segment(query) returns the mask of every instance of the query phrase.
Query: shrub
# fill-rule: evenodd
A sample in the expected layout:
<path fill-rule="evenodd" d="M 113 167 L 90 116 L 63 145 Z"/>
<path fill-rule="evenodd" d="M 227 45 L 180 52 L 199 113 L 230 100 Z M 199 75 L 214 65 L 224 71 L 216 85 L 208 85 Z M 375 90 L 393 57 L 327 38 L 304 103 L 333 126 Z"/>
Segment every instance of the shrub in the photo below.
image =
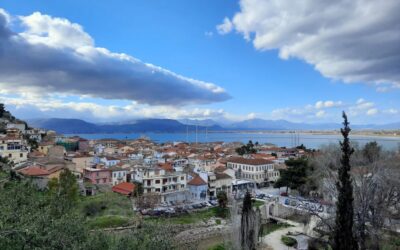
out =
<path fill-rule="evenodd" d="M 83 207 L 83 211 L 86 216 L 94 216 L 100 213 L 101 211 L 106 209 L 107 207 L 105 203 L 101 201 L 94 201 L 87 204 Z"/>
<path fill-rule="evenodd" d="M 215 221 L 217 225 L 221 225 L 221 220 L 220 219 L 216 219 Z"/>
<path fill-rule="evenodd" d="M 128 218 L 120 216 L 103 216 L 101 217 L 97 217 L 93 219 L 89 220 L 88 224 L 89 228 L 93 229 L 100 228 L 112 228 L 117 227 L 128 226 L 129 225 L 131 221 Z"/>

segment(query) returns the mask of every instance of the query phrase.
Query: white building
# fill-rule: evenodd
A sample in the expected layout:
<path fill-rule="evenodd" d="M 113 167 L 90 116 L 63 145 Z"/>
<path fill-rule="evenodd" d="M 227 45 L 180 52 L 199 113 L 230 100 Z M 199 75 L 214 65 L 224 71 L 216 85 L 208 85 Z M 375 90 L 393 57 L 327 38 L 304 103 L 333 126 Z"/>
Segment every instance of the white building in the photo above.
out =
<path fill-rule="evenodd" d="M 0 156 L 4 158 L 7 158 L 15 163 L 18 163 L 26 161 L 29 152 L 29 148 L 27 147 L 25 141 L 21 138 L 23 137 L 15 137 L 3 136 L 5 137 L 0 137 Z"/>
<path fill-rule="evenodd" d="M 114 186 L 123 182 L 126 182 L 127 180 L 127 174 L 129 171 L 130 170 L 120 168 L 118 167 L 112 167 L 109 169 L 111 173 L 111 177 L 112 185 Z"/>
<path fill-rule="evenodd" d="M 25 134 L 26 127 L 25 123 L 7 123 L 6 128 L 9 129 L 13 129 L 15 128 L 20 130 L 21 132 L 21 133 Z"/>
<path fill-rule="evenodd" d="M 189 194 L 187 187 L 186 174 L 182 172 L 167 171 L 161 168 L 157 167 L 145 169 L 142 180 L 143 180 L 144 195 L 150 193 L 155 194 L 159 194 L 161 199 L 159 200 L 162 202 L 171 202 L 184 201 L 188 198 Z"/>
<path fill-rule="evenodd" d="M 232 169 L 236 171 L 238 178 L 251 180 L 258 184 L 265 182 L 274 182 L 278 179 L 280 175 L 278 170 L 276 170 L 274 166 L 274 162 L 268 160 L 262 159 L 250 159 L 239 157 L 234 157 L 227 160 L 227 167 Z"/>
<path fill-rule="evenodd" d="M 107 167 L 111 167 L 116 165 L 120 163 L 120 160 L 114 157 L 109 156 L 105 156 L 105 157 L 100 158 L 100 162 L 104 164 Z"/>

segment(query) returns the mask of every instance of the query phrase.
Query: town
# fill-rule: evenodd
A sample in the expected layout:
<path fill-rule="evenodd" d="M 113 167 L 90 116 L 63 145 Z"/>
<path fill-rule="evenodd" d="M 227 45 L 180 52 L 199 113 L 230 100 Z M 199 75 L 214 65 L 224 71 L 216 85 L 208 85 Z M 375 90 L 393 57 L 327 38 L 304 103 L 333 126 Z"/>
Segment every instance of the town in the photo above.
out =
<path fill-rule="evenodd" d="M 278 0 L 189 1 L 185 0 L 55 1 L 3 0 L 0 4 L 0 250 L 334 250 L 400 250 L 400 0 L 373 1 L 369 0 L 304 1 Z"/>
<path fill-rule="evenodd" d="M 217 237 L 220 245 L 235 229 L 232 219 L 226 214 L 235 213 L 231 210 L 245 199 L 246 194 L 250 194 L 259 212 L 259 219 L 266 230 L 271 232 L 262 237 L 259 244 L 274 236 L 272 232 L 292 232 L 292 237 L 277 243 L 271 247 L 278 248 L 296 244 L 298 249 L 309 249 L 309 239 L 322 235 L 318 228 L 323 218 L 328 218 L 335 213 L 335 198 L 331 193 L 329 180 L 323 182 L 324 187 L 310 187 L 304 191 L 305 186 L 318 184 L 304 180 L 309 171 L 305 169 L 308 159 L 319 158 L 323 152 L 304 148 L 303 144 L 294 148 L 285 148 L 250 141 L 246 144 L 238 142 L 227 143 L 221 142 L 197 143 L 178 142 L 156 143 L 145 137 L 129 140 L 106 139 L 89 140 L 76 136 L 67 137 L 54 131 L 31 127 L 25 122 L 14 117 L 1 104 L 2 112 L 1 122 L 2 126 L 0 153 L 3 170 L 7 169 L 20 178 L 32 184 L 37 191 L 47 192 L 61 177 L 67 171 L 73 178 L 81 199 L 105 199 L 101 202 L 117 202 L 111 206 L 117 205 L 122 201 L 129 213 L 108 215 L 89 220 L 93 229 L 112 230 L 126 230 L 152 220 L 168 222 L 172 217 L 179 224 L 191 224 L 192 228 L 188 230 L 179 229 L 174 237 L 179 239 L 181 246 L 187 244 L 191 245 Z M 398 196 L 394 195 L 388 202 L 391 213 L 390 222 L 383 225 L 394 232 L 399 231 L 399 224 L 395 223 L 398 212 Z M 93 215 L 106 208 L 104 204 L 99 208 L 92 204 L 85 208 L 87 215 Z M 364 179 L 372 174 L 360 168 L 354 168 L 356 175 L 360 170 Z M 396 185 L 389 192 L 397 192 L 398 179 L 392 184 Z M 200 249 L 207 249 L 207 244 L 202 243 Z M 205 216 L 201 221 L 194 218 Z M 3 178 L 3 184 L 7 182 L 7 178 Z M 308 217 L 308 223 L 302 222 Z"/>

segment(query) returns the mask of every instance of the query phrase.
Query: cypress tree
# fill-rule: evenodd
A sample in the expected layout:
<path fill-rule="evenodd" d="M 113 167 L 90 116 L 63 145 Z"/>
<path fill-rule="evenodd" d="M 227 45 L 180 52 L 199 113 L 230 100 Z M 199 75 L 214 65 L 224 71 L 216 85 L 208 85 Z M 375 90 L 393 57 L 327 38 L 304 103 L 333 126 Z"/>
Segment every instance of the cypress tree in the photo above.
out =
<path fill-rule="evenodd" d="M 351 168 L 350 162 L 350 158 L 354 151 L 350 144 L 349 137 L 348 137 L 351 130 L 345 112 L 343 112 L 344 126 L 341 130 L 341 133 L 343 137 L 343 142 L 340 142 L 342 152 L 341 161 L 340 159 L 341 165 L 338 170 L 338 181 L 336 185 L 338 192 L 338 200 L 336 204 L 336 214 L 333 246 L 335 250 L 352 250 L 358 248 L 353 232 L 353 193 L 352 180 L 349 172 Z"/>
<path fill-rule="evenodd" d="M 241 245 L 241 249 L 246 250 L 252 250 L 256 249 L 256 235 L 257 237 L 255 221 L 256 215 L 252 208 L 252 201 L 250 193 L 247 191 L 243 201 L 242 215 L 241 220 L 241 233 L 240 237 Z"/>

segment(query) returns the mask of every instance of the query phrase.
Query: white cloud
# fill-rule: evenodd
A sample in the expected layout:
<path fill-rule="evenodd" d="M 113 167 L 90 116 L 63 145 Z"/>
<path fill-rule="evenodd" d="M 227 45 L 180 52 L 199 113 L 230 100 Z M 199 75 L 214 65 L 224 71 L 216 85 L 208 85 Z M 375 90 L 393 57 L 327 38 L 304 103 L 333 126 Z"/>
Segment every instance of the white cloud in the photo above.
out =
<path fill-rule="evenodd" d="M 176 106 L 180 105 L 203 104 L 223 101 L 231 98 L 224 89 L 211 83 L 185 77 L 157 66 L 143 62 L 131 56 L 121 53 L 114 53 L 104 48 L 96 47 L 93 38 L 83 30 L 81 26 L 62 18 L 56 18 L 36 12 L 31 15 L 18 17 L 13 25 L 9 25 L 10 16 L 1 9 L 0 14 L 0 89 L 22 93 L 28 88 L 31 92 L 44 93 L 63 93 L 77 95 L 84 95 L 96 98 L 130 100 L 143 104 Z M 18 32 L 9 28 L 19 26 Z"/>
<path fill-rule="evenodd" d="M 382 112 L 389 114 L 395 115 L 396 114 L 400 114 L 400 111 L 396 109 L 390 108 L 392 109 L 385 110 Z"/>
<path fill-rule="evenodd" d="M 211 31 L 207 31 L 203 34 L 207 37 L 212 37 L 213 36 L 213 32 Z"/>
<path fill-rule="evenodd" d="M 222 34 L 235 30 L 243 35 L 245 39 L 251 39 L 256 49 L 263 50 L 278 49 L 281 58 L 286 59 L 293 57 L 301 59 L 312 65 L 326 77 L 343 80 L 345 82 L 362 82 L 376 85 L 381 92 L 400 87 L 400 72 L 397 67 L 400 63 L 400 30 L 398 25 L 400 21 L 400 1 L 396 0 L 377 1 L 361 0 L 351 1 L 347 0 L 329 1 L 311 0 L 305 1 L 279 0 L 240 0 L 240 10 L 230 19 L 225 18 L 222 24 L 217 27 Z"/>
<path fill-rule="evenodd" d="M 366 114 L 370 116 L 375 115 L 378 113 L 378 109 L 374 108 L 367 110 Z"/>
<path fill-rule="evenodd" d="M 326 108 L 338 107 L 342 106 L 343 103 L 340 101 L 335 102 L 333 101 L 319 101 L 317 102 L 316 102 L 315 106 L 317 109 Z"/>
<path fill-rule="evenodd" d="M 188 118 L 195 119 L 216 118 L 225 117 L 226 113 L 223 109 L 195 108 L 188 108 L 160 105 L 152 106 L 133 102 L 123 105 L 114 105 L 98 104 L 93 102 L 83 101 L 78 102 L 74 101 L 67 101 L 59 96 L 39 96 L 27 94 L 27 95 L 10 96 L 6 95 L 0 95 L 0 103 L 5 103 L 7 108 L 13 111 L 17 117 L 22 117 L 26 119 L 39 118 L 50 118 L 54 117 L 61 118 L 77 118 L 92 121 L 117 121 L 142 118 L 159 118 L 182 119 Z"/>
<path fill-rule="evenodd" d="M 318 111 L 315 115 L 317 117 L 321 117 L 325 116 L 326 112 L 323 110 Z"/>
<path fill-rule="evenodd" d="M 225 17 L 222 24 L 218 25 L 216 26 L 218 27 L 216 27 L 219 34 L 226 34 L 232 31 L 233 27 L 233 23 L 231 22 L 229 18 Z"/>

